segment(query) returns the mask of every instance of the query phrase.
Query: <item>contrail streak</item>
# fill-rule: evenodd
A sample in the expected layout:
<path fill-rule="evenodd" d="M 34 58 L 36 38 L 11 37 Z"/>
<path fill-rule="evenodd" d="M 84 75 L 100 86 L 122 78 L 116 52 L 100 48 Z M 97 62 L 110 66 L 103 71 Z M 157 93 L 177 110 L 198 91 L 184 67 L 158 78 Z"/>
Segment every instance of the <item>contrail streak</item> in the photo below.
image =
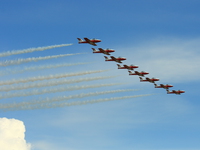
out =
<path fill-rule="evenodd" d="M 31 53 L 35 51 L 44 51 L 44 50 L 56 48 L 60 47 L 69 46 L 73 44 L 59 44 L 61 45 L 57 45 L 47 46 L 43 47 L 31 48 L 20 50 L 15 50 L 9 51 L 2 53 L 0 53 L 0 57 L 4 57 L 7 56 L 20 54 L 27 53 Z"/>
<path fill-rule="evenodd" d="M 1 80 L 0 85 L 8 85 L 20 83 L 32 82 L 42 80 L 46 80 L 53 79 L 58 78 L 56 79 L 61 78 L 75 76 L 79 76 L 89 74 L 98 73 L 108 71 L 110 70 L 97 70 L 95 71 L 89 71 L 74 73 L 58 74 L 54 75 L 44 76 L 33 77 L 24 79 L 15 79 L 8 81 L 10 80 L 6 81 L 2 81 Z"/>
<path fill-rule="evenodd" d="M 87 78 L 73 79 L 69 80 L 65 79 L 59 80 L 51 80 L 47 82 L 43 82 L 28 84 L 17 85 L 9 86 L 5 86 L 0 88 L 0 91 L 6 91 L 6 92 L 14 90 L 21 90 L 31 88 L 36 88 L 53 86 L 65 84 L 69 84 L 83 82 L 98 80 L 107 79 L 117 77 L 115 76 L 102 76 L 98 77 L 93 77 Z"/>
<path fill-rule="evenodd" d="M 54 104 L 41 105 L 42 108 L 46 108 L 44 107 L 45 105 L 47 109 L 48 108 L 63 107 L 68 106 L 81 105 L 92 104 L 97 103 L 110 101 L 119 100 L 134 98 L 148 96 L 154 95 L 152 94 L 144 94 L 146 95 L 141 95 L 129 96 L 117 97 L 107 98 L 94 100 L 80 101 L 68 103 L 64 102 L 66 103 Z"/>
<path fill-rule="evenodd" d="M 134 91 L 138 91 L 138 89 L 126 89 L 124 90 L 115 90 L 99 92 L 93 92 L 85 94 L 85 93 L 75 95 L 67 96 L 62 96 L 58 97 L 48 98 L 37 100 L 26 101 L 14 104 L 2 104 L 0 105 L 0 109 L 15 108 L 24 106 L 40 104 L 47 103 L 52 103 L 64 101 L 78 98 L 82 98 L 86 97 L 102 95 L 108 94 L 112 94 L 122 92 Z"/>
<path fill-rule="evenodd" d="M 6 104 L 8 105 L 2 104 L 1 103 L 0 109 L 4 110 L 2 111 L 7 111 L 24 110 L 31 110 L 38 109 L 53 108 L 62 107 L 71 106 L 82 105 L 93 104 L 103 102 L 118 100 L 128 99 L 133 98 L 149 96 L 153 95 L 155 94 L 146 94 L 144 95 L 138 95 L 130 96 L 116 97 L 100 99 L 95 100 L 79 101 L 69 103 L 65 102 L 61 103 L 47 103 L 46 105 L 46 103 L 35 105 L 29 105 L 17 106 L 17 104 L 12 104 L 12 108 L 11 106 L 10 108 L 11 104 Z"/>
<path fill-rule="evenodd" d="M 5 66 L 16 65 L 20 64 L 25 63 L 36 61 L 51 59 L 56 58 L 69 56 L 81 54 L 85 54 L 83 53 L 77 53 L 73 54 L 64 54 L 56 55 L 41 57 L 34 57 L 22 59 L 12 60 L 7 60 L 3 62 L 0 62 L 0 66 Z"/>
<path fill-rule="evenodd" d="M 15 97 L 20 97 L 24 96 L 39 95 L 49 93 L 53 93 L 67 91 L 71 91 L 84 89 L 93 88 L 104 87 L 108 86 L 121 85 L 121 83 L 113 83 L 109 84 L 103 84 L 91 85 L 75 86 L 67 87 L 69 86 L 65 87 L 58 87 L 47 89 L 36 89 L 31 91 L 23 92 L 25 91 L 15 93 L 9 92 L 8 92 L 5 94 L 0 94 L 0 99 L 10 98 Z"/>
<path fill-rule="evenodd" d="M 12 74 L 23 73 L 29 71 L 33 71 L 47 69 L 62 67 L 66 67 L 80 65 L 89 64 L 89 62 L 85 63 L 64 63 L 60 64 L 44 65 L 36 66 L 28 67 L 24 67 L 22 70 L 20 67 L 13 69 L 7 69 L 4 71 L 0 72 L 0 76 Z"/>

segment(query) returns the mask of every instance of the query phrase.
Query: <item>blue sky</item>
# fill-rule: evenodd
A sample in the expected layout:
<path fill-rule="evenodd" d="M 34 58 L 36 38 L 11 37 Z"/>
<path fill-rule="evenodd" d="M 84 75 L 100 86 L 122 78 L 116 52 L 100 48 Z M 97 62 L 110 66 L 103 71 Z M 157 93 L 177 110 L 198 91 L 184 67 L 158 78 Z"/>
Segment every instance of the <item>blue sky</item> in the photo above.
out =
<path fill-rule="evenodd" d="M 200 13 L 199 7 L 200 1 L 196 0 L 185 0 L 181 1 L 175 0 L 150 0 L 142 0 L 138 1 L 132 0 L 108 0 L 96 1 L 92 0 L 84 1 L 77 0 L 69 1 L 60 0 L 28 1 L 21 0 L 0 1 L 0 28 L 1 32 L 0 37 L 0 52 L 24 49 L 34 47 L 73 43 L 71 46 L 24 54 L 1 57 L 1 61 L 24 58 L 76 53 L 87 53 L 85 54 L 65 57 L 28 63 L 0 68 L 3 73 L 7 69 L 22 69 L 26 67 L 51 64 L 91 62 L 90 64 L 41 70 L 19 74 L 10 74 L 6 76 L 1 76 L 1 80 L 8 80 L 51 75 L 66 73 L 72 73 L 85 71 L 111 69 L 110 71 L 94 74 L 72 77 L 65 79 L 77 79 L 87 77 L 110 76 L 118 76 L 111 79 L 107 79 L 80 83 L 68 85 L 59 85 L 55 87 L 79 85 L 89 85 L 105 83 L 126 83 L 121 85 L 99 88 L 71 91 L 60 92 L 23 97 L 17 97 L 0 100 L 9 103 L 24 101 L 37 100 L 40 98 L 79 94 L 100 91 L 107 91 L 119 89 L 142 89 L 139 91 L 135 91 L 103 95 L 70 100 L 71 102 L 133 95 L 148 94 L 156 94 L 151 96 L 92 104 L 59 108 L 44 109 L 1 112 L 0 117 L 13 118 L 23 121 L 26 128 L 25 136 L 26 141 L 32 145 L 32 150 L 90 150 L 94 149 L 98 150 L 102 149 L 107 150 L 119 150 L 123 149 L 130 150 L 199 150 L 200 129 L 199 113 L 199 86 L 200 82 L 199 78 L 200 52 L 199 54 L 200 40 L 200 21 L 199 17 Z M 116 52 L 112 54 L 117 57 L 122 56 L 127 58 L 124 64 L 134 64 L 139 66 L 138 71 L 146 71 L 150 73 L 147 77 L 155 77 L 160 79 L 159 83 L 170 84 L 174 85 L 173 89 L 178 90 L 185 90 L 187 93 L 180 95 L 167 95 L 164 89 L 155 89 L 151 83 L 140 83 L 138 77 L 134 76 L 128 76 L 127 70 L 117 70 L 117 66 L 115 62 L 105 62 L 102 54 L 93 54 L 91 49 L 93 46 L 86 44 L 78 44 L 76 37 L 100 38 L 102 41 L 97 47 L 116 49 Z M 44 87 L 43 89 L 50 89 L 53 87 Z M 19 92 L 26 92 L 30 90 L 22 90 Z"/>

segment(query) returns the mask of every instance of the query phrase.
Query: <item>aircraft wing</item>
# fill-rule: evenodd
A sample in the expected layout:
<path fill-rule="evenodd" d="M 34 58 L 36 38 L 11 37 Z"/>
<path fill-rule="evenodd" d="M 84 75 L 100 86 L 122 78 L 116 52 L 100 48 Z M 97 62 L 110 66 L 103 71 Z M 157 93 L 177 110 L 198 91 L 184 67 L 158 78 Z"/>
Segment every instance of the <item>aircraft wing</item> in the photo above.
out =
<path fill-rule="evenodd" d="M 85 38 L 84 37 L 85 41 L 89 42 L 91 41 L 87 38 Z"/>
<path fill-rule="evenodd" d="M 173 90 L 172 91 L 172 92 L 177 94 L 178 93 L 180 92 Z"/>
<path fill-rule="evenodd" d="M 136 75 L 141 74 L 137 71 L 135 71 L 135 74 L 138 74 Z"/>
<path fill-rule="evenodd" d="M 162 84 L 159 85 L 164 88 L 165 86 Z"/>
<path fill-rule="evenodd" d="M 106 51 L 101 48 L 98 49 L 103 53 L 107 55 L 110 55 L 109 52 Z"/>
<path fill-rule="evenodd" d="M 125 68 L 130 69 L 130 67 L 126 65 L 124 65 Z"/>
<path fill-rule="evenodd" d="M 109 56 L 115 61 L 117 61 L 117 59 L 113 56 Z"/>
<path fill-rule="evenodd" d="M 116 60 L 116 62 L 121 63 L 123 63 L 119 60 Z"/>
<path fill-rule="evenodd" d="M 117 59 L 113 56 L 111 56 L 112 60 L 113 60 L 119 63 L 123 63 L 121 61 Z"/>
<path fill-rule="evenodd" d="M 150 78 L 146 77 L 146 80 L 150 81 Z"/>
<path fill-rule="evenodd" d="M 99 48 L 99 51 L 103 53 L 106 52 L 101 48 Z"/>
<path fill-rule="evenodd" d="M 98 46 L 93 42 L 88 43 L 92 45 L 94 46 Z"/>
<path fill-rule="evenodd" d="M 102 54 L 103 53 L 107 55 L 111 55 L 110 54 L 101 48 L 99 48 L 99 50 Z"/>
<path fill-rule="evenodd" d="M 87 42 L 92 45 L 97 46 L 94 42 L 91 42 L 91 40 L 87 38 L 84 38 L 86 42 Z"/>

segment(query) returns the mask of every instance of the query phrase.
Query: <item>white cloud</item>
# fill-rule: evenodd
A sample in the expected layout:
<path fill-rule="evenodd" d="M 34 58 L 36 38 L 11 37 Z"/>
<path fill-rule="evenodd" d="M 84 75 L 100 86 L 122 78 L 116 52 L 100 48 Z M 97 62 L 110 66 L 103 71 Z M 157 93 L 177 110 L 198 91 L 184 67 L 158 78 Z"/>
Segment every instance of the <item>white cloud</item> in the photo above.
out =
<path fill-rule="evenodd" d="M 0 118 L 0 150 L 29 150 L 31 149 L 31 145 L 27 143 L 26 144 L 25 135 L 25 127 L 22 121 L 14 119 Z"/>

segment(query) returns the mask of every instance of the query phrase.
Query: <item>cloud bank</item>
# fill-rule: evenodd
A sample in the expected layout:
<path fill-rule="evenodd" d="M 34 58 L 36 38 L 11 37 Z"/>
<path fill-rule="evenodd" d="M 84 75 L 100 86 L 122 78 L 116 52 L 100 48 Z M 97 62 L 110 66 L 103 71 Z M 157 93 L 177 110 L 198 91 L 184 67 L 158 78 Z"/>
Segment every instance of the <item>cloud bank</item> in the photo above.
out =
<path fill-rule="evenodd" d="M 30 144 L 26 142 L 25 137 L 25 127 L 22 121 L 14 119 L 0 118 L 0 150 L 29 150 L 31 149 L 31 145 Z"/>

